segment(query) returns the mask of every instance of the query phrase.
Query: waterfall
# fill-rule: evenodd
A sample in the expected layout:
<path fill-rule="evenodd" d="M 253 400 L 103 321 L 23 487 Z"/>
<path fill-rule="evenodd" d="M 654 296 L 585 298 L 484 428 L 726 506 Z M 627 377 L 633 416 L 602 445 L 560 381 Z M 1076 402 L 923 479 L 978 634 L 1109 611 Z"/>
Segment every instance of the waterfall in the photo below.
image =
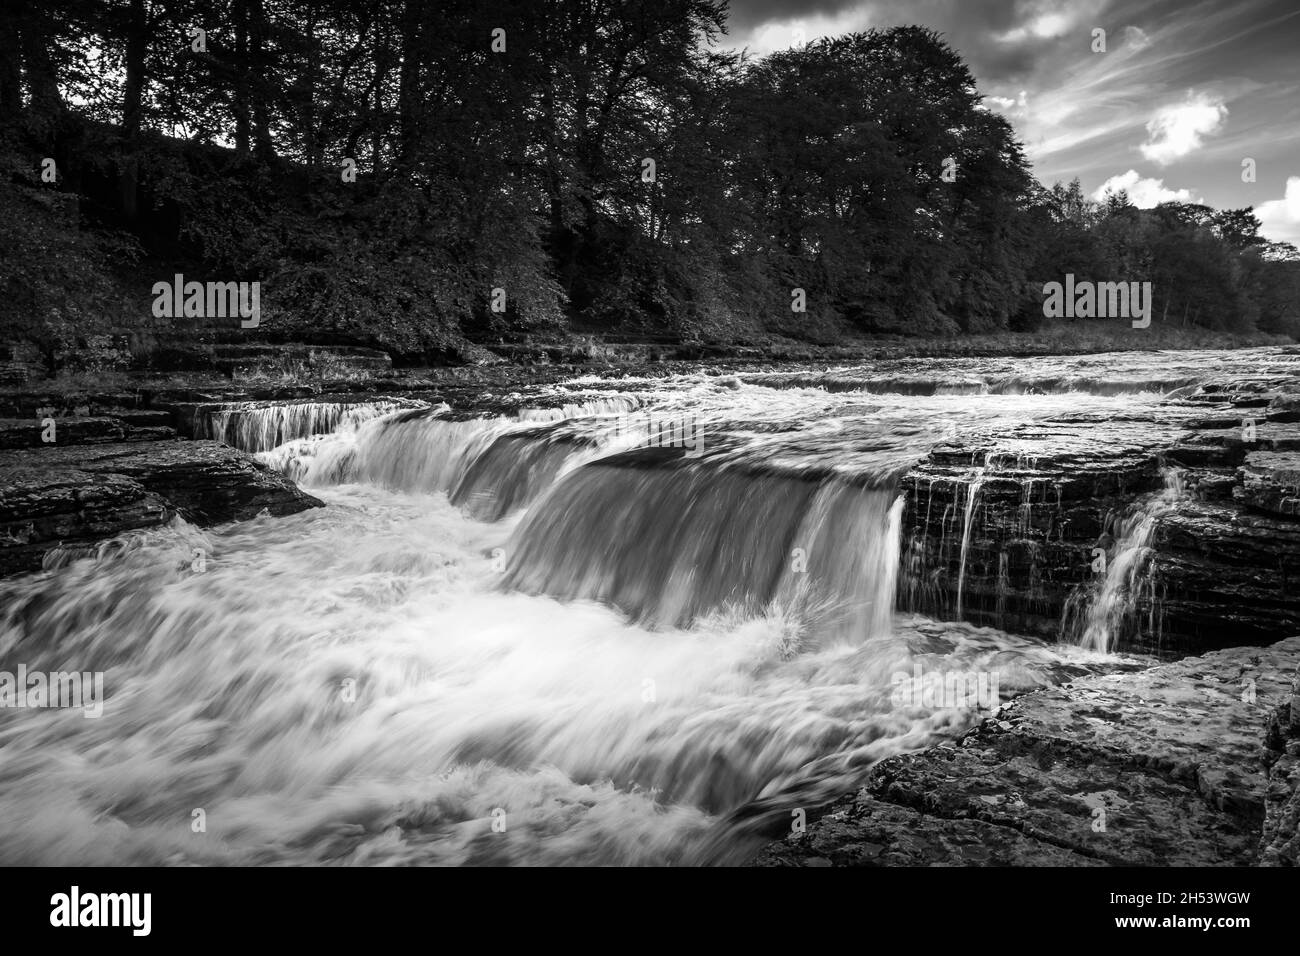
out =
<path fill-rule="evenodd" d="M 429 407 L 427 402 L 402 398 L 354 402 L 241 402 L 201 408 L 195 419 L 195 438 L 217 439 L 242 450 L 254 452 L 269 451 L 292 440 L 325 434 L 381 416 L 398 409 Z"/>
<path fill-rule="evenodd" d="M 808 634 L 857 641 L 886 632 L 894 604 L 902 501 L 894 487 L 869 487 L 834 478 L 814 482 L 801 475 L 765 472 L 640 450 L 614 456 L 574 469 L 530 510 L 507 546 L 505 586 L 527 593 L 596 601 L 617 607 L 644 625 L 684 627 L 710 614 L 727 611 L 753 616 L 776 608 L 805 622 Z"/>
<path fill-rule="evenodd" d="M 0 864 L 679 864 L 744 861 L 764 839 L 789 830 L 792 810 L 816 807 L 855 788 L 877 760 L 954 739 L 987 713 L 987 704 L 898 698 L 899 687 L 941 688 L 966 675 L 1011 694 L 1114 666 L 1077 647 L 1007 634 L 990 627 L 895 613 L 896 601 L 931 614 L 1020 614 L 1040 575 L 1070 574 L 1076 539 L 1035 563 L 1017 536 L 1054 548 L 1062 485 L 1033 466 L 1031 435 L 999 443 L 998 433 L 1074 407 L 1077 399 L 864 401 L 817 391 L 780 393 L 701 375 L 638 392 L 554 389 L 492 398 L 488 417 L 469 418 L 443 406 L 353 407 L 322 435 L 324 418 L 289 406 L 220 424 L 230 441 L 281 441 L 258 457 L 313 490 L 329 507 L 200 530 L 182 520 L 104 545 L 58 548 L 41 572 L 0 581 L 0 660 L 41 672 L 66 667 L 104 674 L 105 720 L 22 707 L 0 713 Z M 1080 609 L 1079 636 L 1117 632 L 1147 600 L 1146 557 L 1165 499 L 1160 495 L 1118 523 L 1109 574 Z M 654 447 L 656 419 L 620 421 L 621 413 L 643 408 L 704 424 L 704 446 Z M 959 428 L 962 439 L 915 467 L 939 442 L 936 426 Z M 209 836 L 196 840 L 188 813 L 205 807 Z"/>
<path fill-rule="evenodd" d="M 623 395 L 553 408 L 524 409 L 515 417 L 453 419 L 447 406 L 396 411 L 370 420 L 343 423 L 335 433 L 289 442 L 259 456 L 266 463 L 307 488 L 362 483 L 397 491 L 444 492 L 454 504 L 479 520 L 494 521 L 530 503 L 568 468 L 597 456 L 614 441 L 619 424 L 609 416 L 636 407 L 636 400 Z"/>
<path fill-rule="evenodd" d="M 6 708 L 0 730 L 0 864 L 159 865 L 678 864 L 743 861 L 797 807 L 815 807 L 850 789 L 876 760 L 953 738 L 981 716 L 980 708 L 893 704 L 897 674 L 987 674 L 1010 692 L 1032 688 L 1059 669 L 1059 654 L 1037 642 L 958 625 L 901 620 L 892 632 L 853 646 L 792 646 L 784 616 L 712 615 L 692 630 L 646 629 L 603 606 L 502 590 L 486 556 L 498 533 L 438 499 L 355 485 L 324 490 L 330 508 L 204 530 L 180 523 L 141 535 L 141 546 L 0 583 L 0 661 L 35 672 L 68 669 L 104 673 L 104 719 L 85 719 L 79 711 Z M 882 553 L 836 569 L 854 538 L 885 530 L 892 517 L 881 513 L 838 527 L 856 501 L 890 509 L 886 494 L 835 483 L 808 489 L 793 535 L 810 534 L 804 581 L 841 573 L 863 597 L 874 589 L 865 572 L 890 560 L 887 534 L 864 542 Z M 207 835 L 189 829 L 194 807 L 207 810 Z M 752 504 L 754 516 L 782 499 L 760 493 Z M 209 555 L 206 572 L 190 566 L 194 547 Z M 505 836 L 491 829 L 498 809 L 509 815 Z M 782 568 L 772 594 L 801 573 Z"/>
<path fill-rule="evenodd" d="M 1072 629 L 1078 632 L 1077 643 L 1088 650 L 1112 652 L 1143 603 L 1150 606 L 1155 619 L 1154 581 L 1147 572 L 1151 541 L 1160 519 L 1174 509 L 1184 493 L 1181 470 L 1166 467 L 1162 472 L 1164 489 L 1148 497 L 1116 523 L 1114 550 L 1108 555 L 1104 578 L 1083 612 L 1079 613 L 1079 601 L 1067 606 L 1063 628 L 1068 632 Z"/>

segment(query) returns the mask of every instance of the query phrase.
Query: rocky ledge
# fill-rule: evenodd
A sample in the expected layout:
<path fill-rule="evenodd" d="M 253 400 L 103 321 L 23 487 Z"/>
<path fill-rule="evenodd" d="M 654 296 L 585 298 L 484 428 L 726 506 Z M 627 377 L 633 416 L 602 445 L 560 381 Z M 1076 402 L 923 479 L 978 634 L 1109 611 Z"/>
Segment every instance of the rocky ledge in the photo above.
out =
<path fill-rule="evenodd" d="M 1164 469 L 1177 469 L 1184 489 L 1161 506 L 1147 545 L 1147 571 L 1124 619 L 1115 623 L 1119 648 L 1169 657 L 1247 643 L 1264 643 L 1300 630 L 1300 393 L 1300 380 L 1285 378 L 1210 382 L 1123 414 L 1084 410 L 937 447 L 902 480 L 905 502 L 900 598 L 901 608 L 1051 638 L 1077 639 L 1081 623 L 1078 612 L 1105 582 L 1105 567 L 1120 556 L 1121 523 L 1162 491 Z"/>
<path fill-rule="evenodd" d="M 753 863 L 762 866 L 1062 865 L 1066 866 L 1297 865 L 1300 861 L 1300 636 L 1266 647 L 1233 648 L 1129 673 L 1089 677 L 1013 699 L 956 742 L 882 761 L 870 771 L 861 789 L 810 815 L 807 828 L 765 848 Z"/>
<path fill-rule="evenodd" d="M 263 512 L 283 516 L 322 504 L 245 453 L 213 441 L 149 440 L 123 422 L 97 420 L 89 424 L 71 420 L 61 423 L 55 437 L 69 444 L 34 445 L 0 452 L 0 575 L 41 569 L 47 553 L 61 546 L 84 545 L 126 532 L 156 527 L 179 515 L 202 526 L 254 517 Z"/>

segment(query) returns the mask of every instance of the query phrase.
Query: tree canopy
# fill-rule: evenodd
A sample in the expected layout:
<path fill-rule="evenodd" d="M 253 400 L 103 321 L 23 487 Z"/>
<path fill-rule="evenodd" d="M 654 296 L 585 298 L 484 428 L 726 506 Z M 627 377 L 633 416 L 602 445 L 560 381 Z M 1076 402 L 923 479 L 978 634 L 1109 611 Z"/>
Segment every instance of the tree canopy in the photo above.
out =
<path fill-rule="evenodd" d="M 1263 241 L 1251 209 L 1217 211 L 1179 202 L 1137 211 L 1122 193 L 1093 203 L 1078 184 L 1036 184 L 1010 124 L 985 107 L 970 70 L 936 32 L 920 27 L 868 30 L 758 57 L 720 51 L 715 42 L 727 21 L 722 0 L 360 0 L 16 0 L 0 23 L 0 169 L 10 186 L 1 195 L 3 325 L 50 349 L 71 317 L 83 329 L 145 325 L 149 284 L 182 269 L 200 278 L 256 280 L 263 284 L 263 335 L 379 345 L 403 356 L 430 358 L 464 337 L 492 340 L 560 329 L 732 338 L 772 331 L 824 341 L 846 334 L 946 335 L 1032 328 L 1041 317 L 1042 284 L 1069 272 L 1099 280 L 1151 281 L 1162 320 L 1222 329 L 1297 332 L 1295 249 Z M 46 158 L 58 169 L 55 183 L 41 177 Z"/>

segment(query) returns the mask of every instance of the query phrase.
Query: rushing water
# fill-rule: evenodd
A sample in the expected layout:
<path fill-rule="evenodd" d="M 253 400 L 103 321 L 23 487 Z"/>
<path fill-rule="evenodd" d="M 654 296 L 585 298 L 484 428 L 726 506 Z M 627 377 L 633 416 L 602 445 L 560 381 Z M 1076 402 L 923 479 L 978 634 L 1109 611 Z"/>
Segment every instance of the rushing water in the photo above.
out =
<path fill-rule="evenodd" d="M 1095 379 L 1095 392 L 1076 390 L 1087 373 L 1052 360 L 1011 372 L 991 363 L 982 379 L 960 362 L 933 378 L 948 385 L 888 392 L 878 383 L 903 373 L 854 369 L 817 373 L 574 381 L 521 396 L 515 414 L 460 420 L 438 406 L 340 416 L 329 434 L 302 434 L 262 456 L 323 499 L 327 508 L 202 530 L 180 521 L 85 558 L 71 552 L 44 572 L 0 582 L 0 669 L 102 671 L 104 715 L 88 720 L 79 709 L 0 709 L 0 863 L 683 864 L 741 862 L 792 818 L 852 788 L 874 761 L 959 735 L 994 703 L 942 692 L 944 688 L 995 684 L 1002 698 L 1110 665 L 1105 634 L 1134 578 L 1162 497 L 1120 527 L 1116 555 L 1087 619 L 1088 649 L 894 612 L 900 554 L 898 477 L 933 446 L 973 434 L 1009 434 L 1084 406 L 1122 424 L 1152 410 L 1144 429 L 1162 435 L 1155 399 L 1205 372 L 1152 362 Z M 645 410 L 689 419 L 704 440 L 697 454 L 645 446 Z M 988 461 L 976 465 L 954 531 L 968 539 Z M 268 410 L 252 433 L 282 428 Z M 913 684 L 939 691 L 900 697 Z"/>
<path fill-rule="evenodd" d="M 1080 644 L 1085 647 L 1102 652 L 1111 651 L 1124 634 L 1124 629 L 1145 626 L 1150 631 L 1158 631 L 1159 621 L 1153 617 L 1143 622 L 1129 620 L 1140 606 L 1157 607 L 1156 582 L 1146 571 L 1150 545 L 1160 518 L 1172 510 L 1185 493 L 1181 472 L 1173 467 L 1164 470 L 1164 489 L 1158 493 L 1148 496 L 1114 522 L 1116 543 L 1113 555 L 1106 566 L 1100 589 L 1088 600 Z M 1146 601 L 1140 600 L 1139 591 L 1147 590 Z"/>
<path fill-rule="evenodd" d="M 348 428 L 400 408 L 424 406 L 428 403 L 401 399 L 383 399 L 355 402 L 299 401 L 282 403 L 260 402 L 239 402 L 216 405 L 198 418 L 195 438 L 213 438 L 247 451 L 267 451 L 293 440 L 332 432 L 341 428 Z"/>

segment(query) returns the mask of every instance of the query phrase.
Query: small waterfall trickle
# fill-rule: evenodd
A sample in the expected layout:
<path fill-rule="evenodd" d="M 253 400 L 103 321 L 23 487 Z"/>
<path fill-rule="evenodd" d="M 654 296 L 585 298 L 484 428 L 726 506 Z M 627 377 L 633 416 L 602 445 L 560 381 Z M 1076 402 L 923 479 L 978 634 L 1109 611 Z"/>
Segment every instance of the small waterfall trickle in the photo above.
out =
<path fill-rule="evenodd" d="M 979 467 L 972 475 L 967 485 L 967 497 L 964 514 L 954 618 L 961 620 L 962 612 L 964 586 L 972 525 L 980 491 L 984 483 L 987 467 Z"/>
<path fill-rule="evenodd" d="M 1063 623 L 1064 632 L 1076 634 L 1075 643 L 1087 649 L 1102 652 L 1112 652 L 1127 631 L 1136 625 L 1136 614 L 1144 604 L 1152 608 L 1152 626 L 1158 616 L 1155 610 L 1155 583 L 1148 572 L 1150 548 L 1153 536 L 1161 518 L 1172 511 L 1185 493 L 1180 469 L 1167 468 L 1162 471 L 1164 489 L 1148 497 L 1123 518 L 1116 522 L 1113 553 L 1108 554 L 1104 577 L 1096 592 L 1079 592 L 1067 606 Z"/>

